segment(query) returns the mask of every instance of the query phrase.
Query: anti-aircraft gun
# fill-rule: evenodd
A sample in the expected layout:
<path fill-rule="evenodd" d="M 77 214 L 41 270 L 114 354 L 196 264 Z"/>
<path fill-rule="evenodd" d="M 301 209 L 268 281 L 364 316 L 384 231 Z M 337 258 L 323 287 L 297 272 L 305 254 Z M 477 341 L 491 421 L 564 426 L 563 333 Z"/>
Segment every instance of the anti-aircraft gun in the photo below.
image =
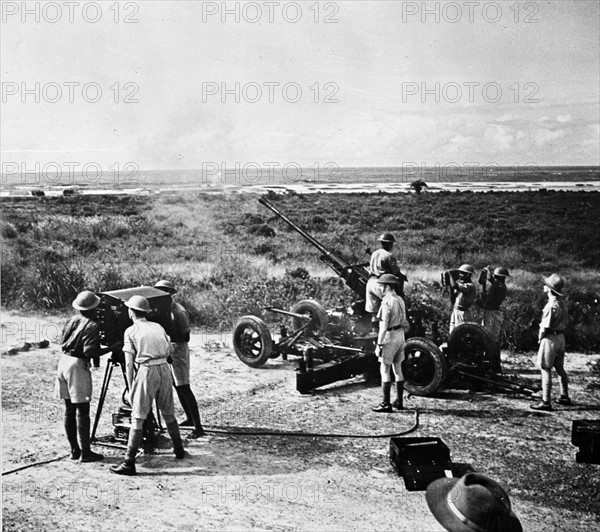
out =
<path fill-rule="evenodd" d="M 376 338 L 366 335 L 370 328 L 370 316 L 365 310 L 366 286 L 370 275 L 365 264 L 352 264 L 330 251 L 319 241 L 303 230 L 263 197 L 258 201 L 321 252 L 321 260 L 334 270 L 357 296 L 349 308 L 340 307 L 327 312 L 319 303 L 313 300 L 300 301 L 289 311 L 266 306 L 265 310 L 292 317 L 293 330 L 281 325 L 278 341 L 274 341 L 269 328 L 263 320 L 256 316 L 243 316 L 235 326 L 233 338 L 235 352 L 244 363 L 252 367 L 261 367 L 268 359 L 293 355 L 301 358 L 297 371 L 297 388 L 299 392 L 306 393 L 315 388 L 363 373 L 378 373 L 378 361 L 374 354 Z M 417 312 L 409 312 L 410 328 L 406 335 L 405 360 L 404 365 L 405 385 L 408 391 L 416 395 L 431 395 L 437 390 L 447 374 L 446 357 L 433 340 L 425 336 L 425 328 Z M 401 291 L 406 280 L 404 276 L 401 280 Z"/>

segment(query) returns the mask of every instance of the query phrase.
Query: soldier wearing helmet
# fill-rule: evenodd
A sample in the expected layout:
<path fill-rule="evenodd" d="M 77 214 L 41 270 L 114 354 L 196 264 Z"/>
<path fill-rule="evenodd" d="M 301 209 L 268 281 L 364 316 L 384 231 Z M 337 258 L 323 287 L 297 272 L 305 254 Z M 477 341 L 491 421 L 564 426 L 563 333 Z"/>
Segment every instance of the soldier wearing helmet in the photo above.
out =
<path fill-rule="evenodd" d="M 535 410 L 548 411 L 553 410 L 551 399 L 552 377 L 551 370 L 555 368 L 560 378 L 560 396 L 557 403 L 567 406 L 571 406 L 568 389 L 569 380 L 564 368 L 565 350 L 565 338 L 564 333 L 569 323 L 569 315 L 563 295 L 564 280 L 558 274 L 552 274 L 547 278 L 543 278 L 544 284 L 543 288 L 549 298 L 544 308 L 539 328 L 539 348 L 537 358 L 537 365 L 541 369 L 542 385 L 542 402 L 530 407 Z"/>
<path fill-rule="evenodd" d="M 205 435 L 201 420 L 196 398 L 190 386 L 190 360 L 188 343 L 190 338 L 190 330 L 189 315 L 187 311 L 180 303 L 173 301 L 171 308 L 171 320 L 172 324 L 169 334 L 173 346 L 172 363 L 171 368 L 173 373 L 175 389 L 187 418 L 179 425 L 182 427 L 195 427 L 187 436 L 193 439 Z M 169 280 L 159 280 L 154 287 L 173 295 L 177 293 L 175 286 Z"/>
<path fill-rule="evenodd" d="M 392 412 L 392 407 L 403 410 L 403 398 L 404 380 L 401 365 L 404 359 L 405 330 L 409 326 L 406 316 L 404 301 L 396 292 L 395 288 L 399 283 L 399 279 L 391 274 L 385 273 L 376 281 L 381 285 L 384 296 L 377 315 L 379 321 L 379 328 L 375 353 L 380 361 L 380 370 L 381 374 L 383 399 L 380 405 L 371 409 L 376 412 L 385 413 Z M 395 376 L 397 399 L 392 405 L 390 402 L 390 394 L 392 382 L 392 370 Z"/>
<path fill-rule="evenodd" d="M 365 310 L 372 314 L 371 327 L 372 332 L 376 334 L 378 330 L 377 317 L 381 302 L 384 296 L 383 286 L 377 280 L 384 274 L 391 274 L 397 277 L 404 277 L 399 268 L 396 259 L 392 254 L 392 251 L 395 240 L 394 236 L 390 233 L 383 233 L 378 239 L 382 247 L 371 254 L 369 269 L 370 277 L 367 283 L 366 290 L 366 295 Z"/>
<path fill-rule="evenodd" d="M 510 276 L 508 270 L 503 267 L 497 267 L 492 273 L 490 267 L 483 269 L 481 282 L 483 289 L 484 298 L 483 305 L 483 319 L 482 324 L 496 343 L 496 349 L 492 361 L 492 372 L 501 373 L 500 354 L 500 349 L 501 333 L 503 322 L 503 313 L 500 307 L 506 297 L 507 293 L 506 278 Z"/>
<path fill-rule="evenodd" d="M 71 448 L 71 459 L 83 462 L 93 462 L 103 459 L 102 455 L 90 450 L 90 417 L 89 412 L 92 393 L 92 379 L 90 371 L 90 359 L 120 349 L 122 344 L 118 342 L 109 347 L 104 348 L 100 347 L 100 329 L 95 320 L 95 309 L 100 303 L 100 299 L 92 291 L 82 291 L 71 304 L 79 313 L 71 318 L 65 325 L 62 335 L 62 354 L 58 363 L 55 396 L 65 401 L 64 429 Z"/>
<path fill-rule="evenodd" d="M 476 272 L 471 264 L 462 264 L 458 270 L 458 279 L 455 280 L 453 276 L 450 276 L 450 286 L 455 291 L 456 295 L 450 321 L 449 332 L 452 332 L 453 329 L 460 324 L 472 321 L 471 311 L 471 307 L 475 300 L 476 296 L 476 288 L 472 281 L 472 275 Z"/>
<path fill-rule="evenodd" d="M 124 475 L 136 475 L 135 459 L 142 440 L 143 424 L 151 409 L 154 400 L 164 419 L 173 444 L 176 459 L 184 459 L 185 453 L 175 415 L 172 388 L 173 380 L 167 359 L 173 350 L 168 337 L 162 325 L 147 320 L 147 315 L 151 310 L 149 302 L 144 296 L 134 295 L 125 303 L 129 310 L 129 316 L 133 323 L 125 332 L 123 350 L 126 362 L 126 374 L 132 408 L 132 421 L 129 434 L 126 458 L 121 464 L 110 468 L 113 473 Z M 134 376 L 134 364 L 137 371 Z"/>

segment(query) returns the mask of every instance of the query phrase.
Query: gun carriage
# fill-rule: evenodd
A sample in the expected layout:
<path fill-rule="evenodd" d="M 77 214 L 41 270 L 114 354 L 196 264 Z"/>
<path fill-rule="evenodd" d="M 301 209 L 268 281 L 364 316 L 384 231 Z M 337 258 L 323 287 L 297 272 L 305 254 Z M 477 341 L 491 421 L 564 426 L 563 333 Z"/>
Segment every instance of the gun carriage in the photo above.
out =
<path fill-rule="evenodd" d="M 374 353 L 376 338 L 367 334 L 370 328 L 370 315 L 365 310 L 366 287 L 369 276 L 367 264 L 352 264 L 335 254 L 293 222 L 263 197 L 258 201 L 321 252 L 320 259 L 332 269 L 355 294 L 355 301 L 347 308 L 343 305 L 328 311 L 315 300 L 300 301 L 289 311 L 272 307 L 264 307 L 267 311 L 290 317 L 292 322 L 291 329 L 284 325 L 280 326 L 278 338 L 274 339 L 270 329 L 262 319 L 256 316 L 242 316 L 234 328 L 233 343 L 236 354 L 247 365 L 256 368 L 263 366 L 269 359 L 280 357 L 285 360 L 290 356 L 299 357 L 295 385 L 300 393 L 307 393 L 316 388 L 361 374 L 378 375 L 379 363 Z M 403 369 L 406 390 L 413 395 L 429 396 L 434 394 L 443 383 L 459 373 L 473 374 L 481 379 L 489 370 L 491 354 L 495 343 L 483 328 L 473 323 L 463 324 L 453 330 L 446 345 L 441 346 L 441 340 L 435 332 L 439 329 L 436 323 L 425 324 L 418 308 L 406 308 L 410 328 L 406 333 L 405 358 Z M 407 277 L 402 277 L 400 288 L 401 294 Z"/>

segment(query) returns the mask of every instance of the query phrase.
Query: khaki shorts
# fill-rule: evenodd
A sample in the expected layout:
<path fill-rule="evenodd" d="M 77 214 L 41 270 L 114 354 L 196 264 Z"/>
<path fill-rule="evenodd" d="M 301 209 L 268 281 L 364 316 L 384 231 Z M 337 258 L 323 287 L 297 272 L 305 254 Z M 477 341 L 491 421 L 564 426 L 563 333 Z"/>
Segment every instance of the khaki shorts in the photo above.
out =
<path fill-rule="evenodd" d="M 55 386 L 55 398 L 60 399 L 68 399 L 73 403 L 82 403 L 91 401 L 92 393 L 92 379 L 89 360 L 62 354 L 59 361 Z"/>
<path fill-rule="evenodd" d="M 156 400 L 157 406 L 163 417 L 174 416 L 174 405 L 172 388 L 173 380 L 169 366 L 166 362 L 163 364 L 152 366 L 140 365 L 134 380 L 130 394 L 132 409 L 132 418 L 145 419 L 150 411 L 154 400 Z"/>
<path fill-rule="evenodd" d="M 370 278 L 367 283 L 366 288 L 366 297 L 365 308 L 366 312 L 373 313 L 378 313 L 384 294 L 383 293 L 384 289 L 382 284 L 380 284 L 376 278 Z"/>
<path fill-rule="evenodd" d="M 381 362 L 388 365 L 395 364 L 401 364 L 404 359 L 404 355 L 405 337 L 403 328 L 393 331 L 388 331 L 385 336 L 382 351 Z"/>
<path fill-rule="evenodd" d="M 542 338 L 540 344 L 537 357 L 537 365 L 542 369 L 549 370 L 556 366 L 561 367 L 564 365 L 565 351 L 565 339 L 564 334 L 555 334 Z"/>
<path fill-rule="evenodd" d="M 172 364 L 171 366 L 176 387 L 177 386 L 186 385 L 190 383 L 190 364 L 189 347 L 187 342 L 180 343 L 174 343 L 172 344 L 174 348 L 172 355 Z"/>

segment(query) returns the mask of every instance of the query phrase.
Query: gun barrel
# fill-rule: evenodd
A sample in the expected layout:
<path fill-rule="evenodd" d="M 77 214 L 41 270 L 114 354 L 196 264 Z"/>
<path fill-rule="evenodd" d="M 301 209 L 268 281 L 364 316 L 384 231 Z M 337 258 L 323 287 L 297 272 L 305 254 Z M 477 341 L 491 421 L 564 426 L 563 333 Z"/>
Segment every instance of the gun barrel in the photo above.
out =
<path fill-rule="evenodd" d="M 346 261 L 336 256 L 312 236 L 304 231 L 282 213 L 265 198 L 261 197 L 258 202 L 268 208 L 311 244 L 322 252 L 327 261 L 334 270 L 339 273 L 339 270 L 351 266 Z M 335 264 L 336 267 L 332 266 Z"/>

